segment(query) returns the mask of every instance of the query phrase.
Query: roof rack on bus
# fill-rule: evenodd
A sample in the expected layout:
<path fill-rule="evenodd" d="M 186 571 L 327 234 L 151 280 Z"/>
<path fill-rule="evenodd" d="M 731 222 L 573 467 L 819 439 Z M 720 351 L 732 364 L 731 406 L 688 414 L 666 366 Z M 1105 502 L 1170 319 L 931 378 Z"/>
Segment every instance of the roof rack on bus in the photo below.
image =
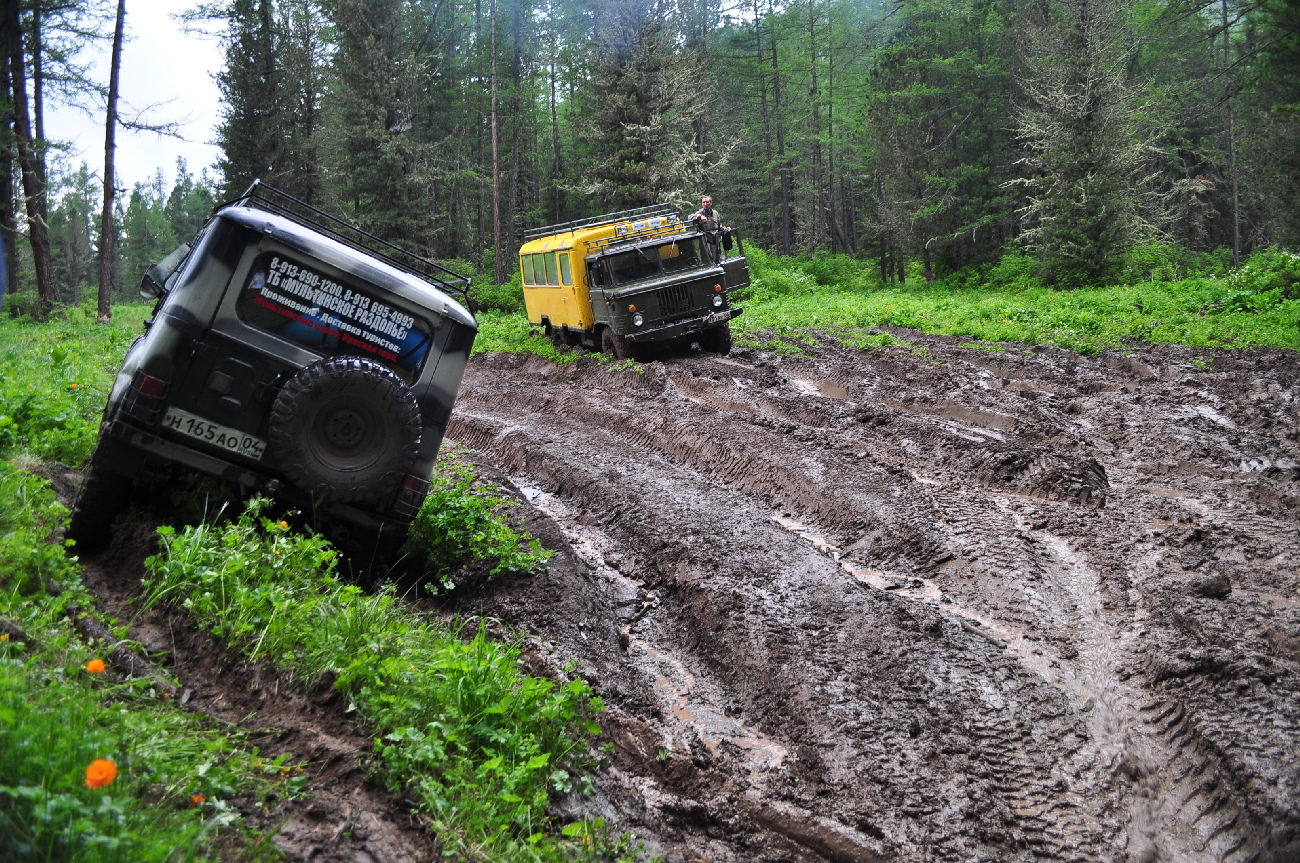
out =
<path fill-rule="evenodd" d="M 469 304 L 468 292 L 471 280 L 436 262 L 396 246 L 318 208 L 255 179 L 246 192 L 235 200 L 219 206 L 241 205 L 258 208 L 284 217 L 321 233 L 356 250 L 372 256 L 408 274 L 413 275 L 438 288 L 458 294 Z"/>
<path fill-rule="evenodd" d="M 672 223 L 653 229 L 606 238 L 588 242 L 587 246 L 589 254 L 610 249 L 614 247 L 625 245 L 636 245 L 647 241 L 660 239 L 674 236 L 699 234 L 698 228 L 692 224 L 674 221 Z"/>
<path fill-rule="evenodd" d="M 665 215 L 678 215 L 678 210 L 672 205 L 665 202 L 638 208 L 530 229 L 524 232 L 525 241 L 529 241 L 553 234 L 563 233 L 646 217 Z"/>

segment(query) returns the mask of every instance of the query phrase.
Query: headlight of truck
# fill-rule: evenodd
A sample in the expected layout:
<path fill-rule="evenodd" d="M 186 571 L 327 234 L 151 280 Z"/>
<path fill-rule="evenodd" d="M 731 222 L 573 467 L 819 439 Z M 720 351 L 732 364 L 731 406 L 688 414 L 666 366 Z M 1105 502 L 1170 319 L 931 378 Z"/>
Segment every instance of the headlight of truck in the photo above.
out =
<path fill-rule="evenodd" d="M 716 308 L 721 308 L 724 302 L 723 296 L 719 293 L 715 293 L 711 299 L 712 305 Z"/>
<path fill-rule="evenodd" d="M 642 326 L 644 322 L 644 318 L 642 314 L 638 312 L 633 314 L 631 318 L 633 325 L 638 327 Z"/>

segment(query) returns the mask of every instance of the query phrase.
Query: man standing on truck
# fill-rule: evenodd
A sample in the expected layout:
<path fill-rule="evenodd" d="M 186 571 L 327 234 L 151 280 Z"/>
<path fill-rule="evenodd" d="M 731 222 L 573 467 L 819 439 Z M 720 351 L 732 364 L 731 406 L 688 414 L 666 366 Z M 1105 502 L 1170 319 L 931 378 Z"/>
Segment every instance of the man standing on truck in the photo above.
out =
<path fill-rule="evenodd" d="M 719 215 L 713 208 L 713 199 L 708 194 L 701 197 L 701 208 L 691 215 L 688 220 L 696 223 L 704 235 L 713 263 L 720 263 L 720 238 L 723 231 L 729 232 L 732 228 L 722 226 Z"/>

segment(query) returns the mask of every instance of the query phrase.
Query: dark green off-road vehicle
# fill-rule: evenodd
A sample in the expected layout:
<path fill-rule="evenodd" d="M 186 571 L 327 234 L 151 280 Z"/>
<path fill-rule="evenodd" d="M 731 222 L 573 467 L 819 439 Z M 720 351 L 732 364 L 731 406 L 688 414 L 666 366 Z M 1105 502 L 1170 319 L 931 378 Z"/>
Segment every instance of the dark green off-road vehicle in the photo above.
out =
<path fill-rule="evenodd" d="M 141 291 L 159 298 L 153 317 L 127 354 L 108 399 L 97 444 L 72 514 L 69 533 L 82 551 L 95 551 L 108 541 L 113 520 L 133 487 L 147 486 L 168 466 L 182 464 L 303 508 L 324 531 L 346 548 L 394 546 L 421 506 L 477 329 L 465 298 L 470 280 L 375 237 L 264 184 L 255 183 L 244 196 L 217 209 L 193 242 L 147 271 Z"/>

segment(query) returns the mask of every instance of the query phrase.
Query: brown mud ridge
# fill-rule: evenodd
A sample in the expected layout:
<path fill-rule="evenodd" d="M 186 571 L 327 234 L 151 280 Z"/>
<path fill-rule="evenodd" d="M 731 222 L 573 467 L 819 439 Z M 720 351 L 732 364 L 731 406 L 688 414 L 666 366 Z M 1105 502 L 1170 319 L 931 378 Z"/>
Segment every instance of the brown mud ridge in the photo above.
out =
<path fill-rule="evenodd" d="M 464 587 L 440 613 L 484 613 L 529 633 L 526 654 L 536 672 L 573 660 L 610 707 L 601 721 L 615 752 L 593 798 L 560 801 L 563 815 L 603 815 L 670 863 L 921 861 L 1300 861 L 1300 355 L 1280 351 L 1218 352 L 1208 371 L 1192 362 L 1206 352 L 1153 348 L 1089 357 L 1045 347 L 990 352 L 960 347 L 954 340 L 906 333 L 921 350 L 850 350 L 823 336 L 797 356 L 738 350 L 728 358 L 684 353 L 628 369 L 584 359 L 564 367 L 530 356 L 484 355 L 471 363 L 448 436 L 528 502 L 526 526 L 556 553 L 542 576 Z M 314 802 L 283 805 L 262 821 L 291 860 L 428 860 L 437 849 L 397 800 L 362 781 L 368 737 L 325 692 L 305 693 L 183 631 L 184 621 L 151 610 L 132 634 L 170 659 L 198 708 L 252 729 L 262 750 L 308 760 Z M 134 592 L 146 531 L 89 564 L 86 578 L 116 615 Z"/>

